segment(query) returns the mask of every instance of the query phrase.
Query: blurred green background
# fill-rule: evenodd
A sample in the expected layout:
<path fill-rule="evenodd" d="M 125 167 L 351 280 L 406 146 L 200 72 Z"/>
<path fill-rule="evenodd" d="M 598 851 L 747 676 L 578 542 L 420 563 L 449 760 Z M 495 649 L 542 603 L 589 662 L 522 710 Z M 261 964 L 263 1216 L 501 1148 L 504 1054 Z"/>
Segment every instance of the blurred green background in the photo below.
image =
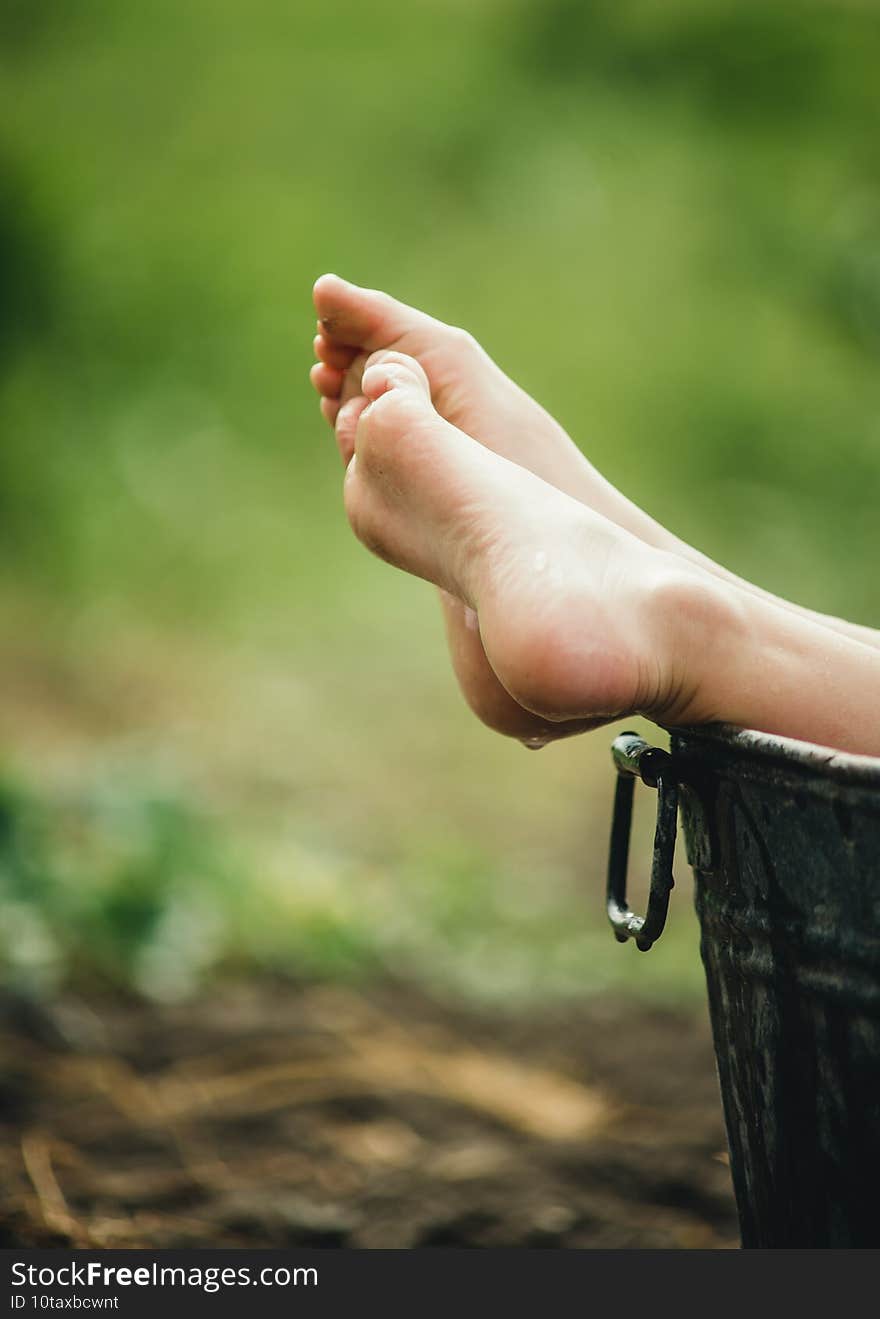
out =
<path fill-rule="evenodd" d="M 880 621 L 877 500 L 880 465 L 880 19 L 873 3 L 725 0 L 418 0 L 414 5 L 212 0 L 6 0 L 0 10 L 0 606 L 3 785 L 0 801 L 0 957 L 6 982 L 39 993 L 73 982 L 132 988 L 164 999 L 194 993 L 220 973 L 417 977 L 432 987 L 508 1001 L 618 988 L 671 998 L 700 994 L 701 972 L 686 888 L 676 896 L 669 935 L 646 959 L 615 945 L 603 923 L 601 889 L 612 786 L 607 731 L 533 756 L 480 728 L 464 708 L 447 669 L 431 590 L 370 559 L 351 538 L 341 510 L 339 461 L 309 385 L 312 280 L 326 268 L 390 291 L 474 332 L 508 371 L 557 415 L 608 477 L 679 534 L 767 588 L 870 624 Z M 644 867 L 652 802 L 636 821 Z"/>

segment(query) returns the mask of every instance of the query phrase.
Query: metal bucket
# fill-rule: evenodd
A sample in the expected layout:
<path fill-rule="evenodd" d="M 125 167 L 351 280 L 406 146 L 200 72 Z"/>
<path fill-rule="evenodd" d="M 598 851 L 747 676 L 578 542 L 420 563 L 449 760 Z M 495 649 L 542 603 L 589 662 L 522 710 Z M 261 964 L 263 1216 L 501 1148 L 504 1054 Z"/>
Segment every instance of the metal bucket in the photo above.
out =
<path fill-rule="evenodd" d="M 749 731 L 715 728 L 672 730 L 670 754 L 650 748 L 632 733 L 614 743 L 619 778 L 609 875 L 609 915 L 617 937 L 648 947 L 659 935 L 672 876 L 672 842 L 669 838 L 670 799 L 677 793 L 695 888 L 713 1034 L 743 1246 L 752 1247 L 868 1247 L 880 1241 L 880 759 L 834 753 L 829 749 Z M 652 884 L 653 925 L 632 913 L 625 900 L 626 840 L 633 775 L 660 789 Z"/>

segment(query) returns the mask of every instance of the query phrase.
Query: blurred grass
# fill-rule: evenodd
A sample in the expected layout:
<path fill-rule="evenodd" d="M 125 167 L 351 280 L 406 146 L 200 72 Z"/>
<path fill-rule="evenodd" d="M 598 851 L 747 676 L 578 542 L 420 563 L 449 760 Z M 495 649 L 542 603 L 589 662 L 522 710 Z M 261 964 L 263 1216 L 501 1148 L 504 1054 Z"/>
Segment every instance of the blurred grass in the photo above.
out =
<path fill-rule="evenodd" d="M 349 980 L 380 976 L 417 980 L 433 990 L 512 1005 L 606 990 L 637 992 L 679 1000 L 700 991 L 702 977 L 696 952 L 693 917 L 682 909 L 641 975 L 633 975 L 633 948 L 622 954 L 596 916 L 599 908 L 566 877 L 534 857 L 499 857 L 467 836 L 425 826 L 386 855 L 373 849 L 351 852 L 313 838 L 303 821 L 230 823 L 193 806 L 162 784 L 114 774 L 96 774 L 72 796 L 55 795 L 50 802 L 7 784 L 0 799 L 0 884 L 4 917 L 0 946 L 0 966 L 15 991 L 40 996 L 71 985 L 103 992 L 122 989 L 164 1001 L 189 996 L 219 976 L 258 972 Z M 648 858 L 637 848 L 643 872 Z"/>
<path fill-rule="evenodd" d="M 876 624 L 880 387 L 880 19 L 874 6 L 849 0 L 815 2 L 423 0 L 416 6 L 186 0 L 125 7 L 105 0 L 8 0 L 0 13 L 0 428 L 0 615 L 3 621 L 8 828 L 33 840 L 6 860 L 6 895 L 40 930 L 52 976 L 93 973 L 172 992 L 216 966 L 270 961 L 312 971 L 385 965 L 508 994 L 633 982 L 657 993 L 695 986 L 693 928 L 634 967 L 595 921 L 609 797 L 605 734 L 531 758 L 471 725 L 447 679 L 430 592 L 369 560 L 350 539 L 340 510 L 338 466 L 309 388 L 311 280 L 327 267 L 390 290 L 474 331 L 509 371 L 557 414 L 607 476 L 676 531 L 752 579 L 812 606 Z M 89 843 L 73 848 L 64 830 L 71 810 Z M 177 928 L 177 973 L 157 951 Z M 94 808 L 109 773 L 116 807 Z"/>

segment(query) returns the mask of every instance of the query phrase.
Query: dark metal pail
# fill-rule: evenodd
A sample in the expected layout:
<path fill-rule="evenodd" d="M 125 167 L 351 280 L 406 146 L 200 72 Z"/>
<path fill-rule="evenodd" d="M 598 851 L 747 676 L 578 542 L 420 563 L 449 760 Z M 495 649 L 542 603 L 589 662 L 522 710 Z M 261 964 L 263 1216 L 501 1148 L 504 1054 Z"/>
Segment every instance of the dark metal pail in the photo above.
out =
<path fill-rule="evenodd" d="M 674 730 L 664 766 L 651 759 L 650 775 L 629 765 L 645 753 L 629 743 L 616 762 L 654 786 L 675 784 L 695 887 L 713 1033 L 743 1245 L 749 1247 L 867 1247 L 880 1242 L 880 759 L 834 753 L 828 749 L 753 732 L 716 728 Z M 619 938 L 638 937 L 638 930 L 624 927 L 640 921 L 625 905 L 625 854 L 622 887 L 608 907 Z M 651 889 L 671 881 L 671 849 L 661 820 Z"/>

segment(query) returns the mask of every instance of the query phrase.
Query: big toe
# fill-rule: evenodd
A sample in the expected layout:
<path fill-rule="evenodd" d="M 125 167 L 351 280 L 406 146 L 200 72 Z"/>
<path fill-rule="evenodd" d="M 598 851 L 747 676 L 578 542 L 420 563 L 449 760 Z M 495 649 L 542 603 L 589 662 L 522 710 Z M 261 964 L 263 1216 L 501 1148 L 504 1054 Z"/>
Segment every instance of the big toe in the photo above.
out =
<path fill-rule="evenodd" d="M 361 287 L 333 274 L 324 274 L 316 281 L 313 291 L 314 303 L 324 334 L 337 344 L 358 347 L 371 351 L 390 346 L 405 335 L 433 323 L 433 319 L 380 291 Z"/>
<path fill-rule="evenodd" d="M 406 400 L 428 402 L 430 394 L 427 378 L 419 363 L 406 355 L 392 350 L 379 350 L 371 355 L 360 354 L 355 358 L 343 384 L 335 419 L 336 439 L 343 461 L 347 466 L 355 451 L 359 419 L 367 405 L 395 388 L 403 393 L 394 401 L 395 411 L 407 406 Z"/>
<path fill-rule="evenodd" d="M 363 355 L 355 359 L 356 375 L 344 389 L 335 422 L 336 439 L 343 461 L 347 466 L 355 452 L 358 440 L 359 421 L 367 406 L 394 391 L 394 396 L 387 399 L 382 409 L 383 416 L 378 428 L 387 439 L 389 431 L 399 431 L 413 417 L 411 410 L 424 411 L 430 403 L 430 389 L 424 371 L 416 360 L 394 350 L 379 350 L 368 357 Z M 367 434 L 377 427 L 373 418 Z M 362 450 L 368 441 L 361 441 Z"/>
<path fill-rule="evenodd" d="M 431 394 L 428 378 L 420 363 L 413 357 L 395 350 L 378 350 L 370 355 L 364 363 L 361 381 L 361 392 L 373 403 L 390 390 L 403 391 L 404 397 L 423 404 L 430 404 Z"/>

